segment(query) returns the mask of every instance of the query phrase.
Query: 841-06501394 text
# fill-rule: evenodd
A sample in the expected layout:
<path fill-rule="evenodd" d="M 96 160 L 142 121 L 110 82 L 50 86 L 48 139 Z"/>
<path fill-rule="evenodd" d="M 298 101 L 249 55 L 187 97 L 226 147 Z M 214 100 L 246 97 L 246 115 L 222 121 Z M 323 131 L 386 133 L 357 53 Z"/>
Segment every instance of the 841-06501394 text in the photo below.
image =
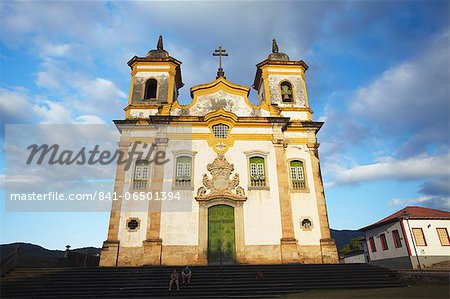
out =
<path fill-rule="evenodd" d="M 59 192 L 35 193 L 37 192 L 27 193 L 10 193 L 10 201 L 93 201 L 97 200 L 101 201 L 116 200 L 139 201 L 151 200 L 158 201 L 164 201 L 179 200 L 181 199 L 180 192 L 166 192 L 162 191 L 158 192 L 143 191 L 139 192 L 124 192 L 123 194 L 119 194 L 116 192 L 110 192 L 96 191 L 92 193 L 71 193 L 67 194 Z"/>

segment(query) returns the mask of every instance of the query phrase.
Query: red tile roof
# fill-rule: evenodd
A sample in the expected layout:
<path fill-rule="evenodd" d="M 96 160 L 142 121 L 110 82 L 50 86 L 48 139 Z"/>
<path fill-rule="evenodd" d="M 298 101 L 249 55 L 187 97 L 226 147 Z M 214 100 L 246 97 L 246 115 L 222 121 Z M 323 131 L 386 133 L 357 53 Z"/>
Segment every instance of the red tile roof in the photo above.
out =
<path fill-rule="evenodd" d="M 408 206 L 383 219 L 368 226 L 362 228 L 359 230 L 365 231 L 382 225 L 387 223 L 394 222 L 400 219 L 404 218 L 405 211 L 409 215 L 409 219 L 450 219 L 450 212 L 439 210 L 422 207 L 416 206 Z"/>

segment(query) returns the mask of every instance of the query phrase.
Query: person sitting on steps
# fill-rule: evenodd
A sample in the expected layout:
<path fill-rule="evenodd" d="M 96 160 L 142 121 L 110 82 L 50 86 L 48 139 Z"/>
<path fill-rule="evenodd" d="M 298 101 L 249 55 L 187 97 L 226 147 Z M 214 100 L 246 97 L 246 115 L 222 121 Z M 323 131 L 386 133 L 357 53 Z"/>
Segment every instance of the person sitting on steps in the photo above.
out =
<path fill-rule="evenodd" d="M 177 291 L 179 291 L 179 274 L 176 269 L 173 269 L 173 272 L 171 273 L 169 285 L 169 291 L 171 291 L 172 286 L 174 281 L 177 287 Z"/>
<path fill-rule="evenodd" d="M 258 281 L 262 281 L 266 278 L 265 277 L 264 273 L 260 270 L 259 269 L 256 273 L 256 280 Z"/>
<path fill-rule="evenodd" d="M 192 273 L 188 266 L 186 265 L 183 269 L 181 273 L 182 275 L 182 281 L 183 285 L 185 282 L 186 277 L 187 279 L 187 283 L 190 284 L 191 282 L 190 283 Z"/>

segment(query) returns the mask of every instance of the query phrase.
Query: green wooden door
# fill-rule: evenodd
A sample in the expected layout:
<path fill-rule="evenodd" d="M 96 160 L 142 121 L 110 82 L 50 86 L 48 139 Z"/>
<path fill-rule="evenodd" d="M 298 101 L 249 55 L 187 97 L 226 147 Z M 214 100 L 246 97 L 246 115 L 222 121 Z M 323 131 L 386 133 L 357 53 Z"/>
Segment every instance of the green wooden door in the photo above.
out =
<path fill-rule="evenodd" d="M 208 264 L 235 264 L 235 231 L 234 208 L 226 205 L 217 205 L 208 209 Z"/>

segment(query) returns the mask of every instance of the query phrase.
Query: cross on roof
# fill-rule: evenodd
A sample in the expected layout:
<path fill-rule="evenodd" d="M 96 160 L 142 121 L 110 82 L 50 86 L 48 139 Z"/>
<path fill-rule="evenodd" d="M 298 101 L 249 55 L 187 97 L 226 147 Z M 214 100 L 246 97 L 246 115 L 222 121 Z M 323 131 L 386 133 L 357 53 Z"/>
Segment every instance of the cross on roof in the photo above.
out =
<path fill-rule="evenodd" d="M 218 49 L 215 49 L 214 53 L 211 55 L 216 56 L 220 57 L 219 58 L 219 66 L 217 74 L 216 79 L 220 77 L 226 78 L 222 66 L 222 56 L 228 56 L 228 53 L 225 52 L 227 51 L 220 46 L 219 45 Z"/>

